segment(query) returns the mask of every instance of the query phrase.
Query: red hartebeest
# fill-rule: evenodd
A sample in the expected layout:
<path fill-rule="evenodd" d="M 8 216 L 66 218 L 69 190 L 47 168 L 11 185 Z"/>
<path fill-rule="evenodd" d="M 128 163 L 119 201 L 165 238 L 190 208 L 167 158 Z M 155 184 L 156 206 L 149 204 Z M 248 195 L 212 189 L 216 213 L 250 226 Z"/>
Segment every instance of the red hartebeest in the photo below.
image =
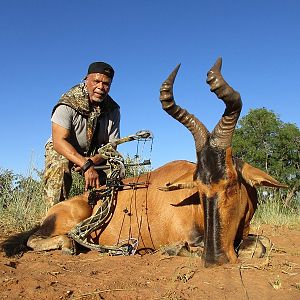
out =
<path fill-rule="evenodd" d="M 214 93 L 223 101 L 226 107 L 225 112 L 211 134 L 198 119 L 176 104 L 173 97 L 173 85 L 179 66 L 172 73 L 162 85 L 160 92 L 160 99 L 163 109 L 174 118 L 187 127 L 194 137 L 197 157 L 197 164 L 186 161 L 174 161 L 138 178 L 124 179 L 124 183 L 139 181 L 148 182 L 147 187 L 141 188 L 123 189 L 118 191 L 114 213 L 108 225 L 91 233 L 91 240 L 97 244 L 113 245 L 133 237 L 139 240 L 138 249 L 145 248 L 157 249 L 162 246 L 181 242 L 185 242 L 192 246 L 204 245 L 202 257 L 205 266 L 215 265 L 237 261 L 237 254 L 234 247 L 235 242 L 246 241 L 249 233 L 249 226 L 257 205 L 257 195 L 255 187 L 261 185 L 276 187 L 286 187 L 264 172 L 232 156 L 232 137 L 242 106 L 240 95 L 227 84 L 221 74 L 221 58 L 216 63 L 208 73 L 207 82 Z M 41 250 L 62 249 L 67 252 L 72 248 L 72 243 L 67 234 L 75 225 L 92 215 L 100 204 L 92 209 L 88 202 L 88 192 L 55 205 L 49 210 L 47 215 L 40 227 L 29 239 L 27 245 L 35 250 Z"/>

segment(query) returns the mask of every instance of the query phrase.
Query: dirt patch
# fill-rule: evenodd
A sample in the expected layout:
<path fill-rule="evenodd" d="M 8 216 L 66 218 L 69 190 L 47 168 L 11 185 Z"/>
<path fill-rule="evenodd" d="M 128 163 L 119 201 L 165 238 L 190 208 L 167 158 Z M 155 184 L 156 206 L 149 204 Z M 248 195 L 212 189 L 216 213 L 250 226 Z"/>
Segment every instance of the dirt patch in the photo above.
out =
<path fill-rule="evenodd" d="M 241 263 L 206 269 L 202 267 L 200 258 L 172 257 L 164 256 L 159 253 L 147 254 L 143 256 L 117 257 L 102 256 L 94 250 L 74 256 L 61 255 L 60 251 L 42 252 L 37 253 L 27 252 L 20 257 L 7 257 L 4 252 L 0 252 L 0 299 L 7 299 L 300 299 L 300 231 L 280 227 L 264 226 L 252 233 L 262 233 L 270 238 L 274 245 L 268 257 L 240 262 Z"/>

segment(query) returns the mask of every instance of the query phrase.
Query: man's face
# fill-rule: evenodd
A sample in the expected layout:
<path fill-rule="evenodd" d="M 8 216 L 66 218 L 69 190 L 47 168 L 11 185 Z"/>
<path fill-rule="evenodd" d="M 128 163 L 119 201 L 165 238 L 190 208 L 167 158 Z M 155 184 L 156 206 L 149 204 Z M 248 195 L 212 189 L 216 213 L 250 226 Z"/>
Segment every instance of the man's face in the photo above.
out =
<path fill-rule="evenodd" d="M 92 73 L 87 76 L 86 81 L 86 86 L 89 97 L 92 102 L 100 103 L 106 97 L 109 92 L 111 83 L 111 78 L 103 74 L 99 73 Z"/>

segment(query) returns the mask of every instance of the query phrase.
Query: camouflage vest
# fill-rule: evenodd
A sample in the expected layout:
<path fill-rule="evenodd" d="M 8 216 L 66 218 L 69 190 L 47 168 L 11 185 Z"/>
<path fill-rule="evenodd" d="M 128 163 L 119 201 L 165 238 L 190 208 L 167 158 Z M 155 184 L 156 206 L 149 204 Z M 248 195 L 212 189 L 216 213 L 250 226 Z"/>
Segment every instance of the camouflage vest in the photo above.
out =
<path fill-rule="evenodd" d="M 101 102 L 99 106 L 99 110 L 95 110 L 90 104 L 89 97 L 84 83 L 80 83 L 72 88 L 67 92 L 63 94 L 58 102 L 54 107 L 52 111 L 52 115 L 57 107 L 60 105 L 66 105 L 72 108 L 80 114 L 87 118 L 87 130 L 86 134 L 87 142 L 87 153 L 91 153 L 94 149 L 93 148 L 93 137 L 96 129 L 97 121 L 102 116 L 110 112 L 119 107 L 119 106 L 109 95 Z"/>

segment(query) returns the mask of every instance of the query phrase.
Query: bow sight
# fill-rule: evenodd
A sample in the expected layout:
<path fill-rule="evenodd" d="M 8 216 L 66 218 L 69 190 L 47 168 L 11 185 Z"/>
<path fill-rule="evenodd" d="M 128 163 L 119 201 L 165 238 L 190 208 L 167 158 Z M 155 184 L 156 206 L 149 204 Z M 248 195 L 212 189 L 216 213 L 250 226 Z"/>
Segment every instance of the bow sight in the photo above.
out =
<path fill-rule="evenodd" d="M 119 174 L 118 179 L 121 179 L 125 177 L 125 168 L 128 167 L 141 166 L 146 165 L 150 165 L 151 163 L 150 159 L 145 160 L 141 162 L 135 163 L 131 163 L 125 164 L 123 156 L 119 152 L 115 150 L 116 146 L 127 142 L 136 140 L 137 141 L 149 141 L 153 139 L 153 135 L 150 131 L 146 130 L 140 130 L 135 134 L 124 137 L 123 138 L 115 139 L 109 143 L 98 149 L 98 153 L 105 152 L 107 148 L 113 149 L 109 159 L 108 160 L 108 165 L 93 166 L 95 170 L 106 170 L 110 169 L 112 173 L 118 170 Z M 108 176 L 111 177 L 113 176 Z"/>

